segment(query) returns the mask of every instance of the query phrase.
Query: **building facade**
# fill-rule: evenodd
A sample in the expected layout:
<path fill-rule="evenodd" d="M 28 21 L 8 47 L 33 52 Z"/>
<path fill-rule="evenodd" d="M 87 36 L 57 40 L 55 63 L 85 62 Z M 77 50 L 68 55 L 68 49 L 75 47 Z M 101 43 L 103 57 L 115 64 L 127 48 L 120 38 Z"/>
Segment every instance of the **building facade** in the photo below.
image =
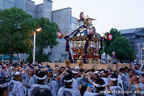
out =
<path fill-rule="evenodd" d="M 142 51 L 141 51 L 144 46 L 144 27 L 142 28 L 136 28 L 130 29 L 120 30 L 121 35 L 128 39 L 131 44 L 132 48 L 132 49 L 137 56 L 139 56 L 139 59 L 144 52 Z M 144 56 L 141 57 L 144 58 Z"/>
<path fill-rule="evenodd" d="M 34 2 L 30 0 L 0 0 L 1 4 L 0 2 L 0 9 L 4 9 L 9 8 L 16 6 L 19 8 L 21 8 L 31 15 L 32 15 L 33 18 L 37 18 L 44 17 L 48 18 L 49 20 L 56 23 L 59 27 L 60 31 L 64 34 L 64 33 L 68 35 L 69 34 L 74 30 L 83 24 L 77 23 L 78 19 L 72 16 L 72 8 L 66 8 L 53 11 L 52 10 L 52 5 L 53 1 L 49 0 L 43 0 L 43 3 L 38 5 L 35 5 L 35 2 Z M 48 48 L 44 50 L 46 54 L 49 54 L 49 60 L 52 62 L 59 61 L 61 59 L 63 61 L 67 59 L 68 58 L 68 54 L 65 50 L 65 39 L 63 38 L 61 39 L 57 39 L 57 40 L 59 44 L 57 45 L 52 49 Z M 28 55 L 24 54 L 19 54 L 19 58 L 26 61 Z"/>
<path fill-rule="evenodd" d="M 19 8 L 25 9 L 25 1 L 23 0 L 0 0 L 0 9 L 5 9 L 8 8 L 6 9 L 16 6 Z"/>

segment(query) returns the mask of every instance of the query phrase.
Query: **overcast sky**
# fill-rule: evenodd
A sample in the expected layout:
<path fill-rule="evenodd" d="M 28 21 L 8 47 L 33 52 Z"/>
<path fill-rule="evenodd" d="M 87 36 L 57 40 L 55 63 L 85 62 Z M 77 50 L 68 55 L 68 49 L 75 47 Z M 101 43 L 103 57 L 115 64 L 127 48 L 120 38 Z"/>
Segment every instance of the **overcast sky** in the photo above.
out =
<path fill-rule="evenodd" d="M 116 28 L 119 30 L 124 29 L 135 28 L 144 27 L 144 0 L 52 0 L 53 2 L 53 10 L 62 9 L 62 8 L 71 7 L 72 9 L 72 15 L 77 18 L 79 18 L 79 16 L 80 12 L 84 12 L 85 17 L 87 14 L 88 16 L 94 18 L 98 18 L 93 23 L 98 33 L 102 33 L 100 34 L 107 32 L 112 28 Z M 31 1 L 35 1 L 36 4 L 39 4 L 43 2 L 43 0 L 33 0 Z"/>

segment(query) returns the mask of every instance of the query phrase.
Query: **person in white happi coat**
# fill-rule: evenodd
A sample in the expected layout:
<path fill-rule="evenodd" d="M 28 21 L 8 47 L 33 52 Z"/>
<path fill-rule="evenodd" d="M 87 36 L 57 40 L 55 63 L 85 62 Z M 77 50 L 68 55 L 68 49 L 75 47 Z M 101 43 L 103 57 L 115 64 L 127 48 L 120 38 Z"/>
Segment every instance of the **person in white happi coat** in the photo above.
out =
<path fill-rule="evenodd" d="M 112 74 L 110 79 L 110 83 L 107 87 L 108 93 L 109 91 L 111 95 L 114 96 L 124 96 L 124 91 L 118 84 L 118 75 L 116 74 Z"/>
<path fill-rule="evenodd" d="M 53 70 L 50 68 L 47 70 L 47 76 L 49 77 L 46 79 L 46 84 L 50 89 L 51 90 L 52 96 L 58 96 L 59 85 L 58 85 L 58 82 L 55 80 L 55 77 L 56 75 L 58 75 L 58 74 L 52 74 L 53 73 Z M 54 76 L 55 75 L 55 76 Z"/>
<path fill-rule="evenodd" d="M 15 71 L 17 72 L 14 72 L 13 76 L 13 80 L 10 81 L 9 86 L 9 95 L 7 96 L 25 96 L 24 93 L 24 88 L 22 83 L 20 82 L 22 78 L 21 73 L 20 71 Z"/>
<path fill-rule="evenodd" d="M 106 87 L 108 84 L 108 78 L 105 77 L 105 70 L 101 70 L 100 72 L 100 76 L 105 82 Z"/>
<path fill-rule="evenodd" d="M 90 91 L 92 85 L 89 83 L 86 91 L 84 94 L 84 96 L 110 96 L 112 95 L 108 95 L 107 93 L 103 93 L 107 91 L 103 91 L 105 90 L 105 83 L 103 79 L 100 78 L 99 77 L 93 85 L 95 86 L 96 90 L 97 91 L 93 93 L 91 92 Z"/>
<path fill-rule="evenodd" d="M 8 82 L 4 79 L 1 78 L 0 81 L 0 96 L 8 96 Z"/>
<path fill-rule="evenodd" d="M 81 81 L 77 81 L 79 80 L 77 79 L 79 75 L 79 69 L 74 68 L 72 71 L 73 76 L 73 80 L 72 87 L 78 88 L 79 84 L 77 83 Z"/>
<path fill-rule="evenodd" d="M 63 80 L 65 84 L 64 86 L 60 88 L 58 92 L 58 96 L 81 96 L 80 91 L 79 92 L 78 88 L 72 87 L 73 79 L 72 80 L 72 75 L 68 74 L 65 76 L 64 76 Z"/>
<path fill-rule="evenodd" d="M 29 82 L 31 78 L 32 78 L 34 74 L 34 70 L 32 69 L 27 68 L 26 71 L 22 76 L 22 83 L 25 89 L 25 94 L 28 95 L 28 91 L 33 83 L 31 82 Z"/>
<path fill-rule="evenodd" d="M 28 93 L 28 96 L 35 96 L 38 90 L 42 88 L 46 88 L 50 90 L 50 88 L 46 85 L 45 84 L 47 76 L 45 72 L 41 72 L 39 73 L 38 74 L 37 79 L 38 83 L 37 84 L 33 84 L 30 89 Z"/>

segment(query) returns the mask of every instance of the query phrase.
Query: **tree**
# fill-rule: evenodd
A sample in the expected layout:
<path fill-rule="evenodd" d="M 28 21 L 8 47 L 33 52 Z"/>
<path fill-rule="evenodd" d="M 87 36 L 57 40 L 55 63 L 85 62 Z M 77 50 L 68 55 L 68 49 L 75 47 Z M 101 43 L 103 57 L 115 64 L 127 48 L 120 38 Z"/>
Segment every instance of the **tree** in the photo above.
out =
<path fill-rule="evenodd" d="M 121 37 L 121 35 L 119 31 L 115 28 L 112 28 L 110 31 L 110 35 L 111 33 L 113 37 L 112 38 L 111 42 L 113 42 L 117 37 Z"/>
<path fill-rule="evenodd" d="M 36 60 L 40 62 L 44 61 L 48 61 L 48 54 L 44 53 L 44 49 L 49 47 L 52 48 L 54 48 L 52 47 L 56 45 L 59 43 L 55 40 L 58 38 L 57 33 L 59 30 L 59 28 L 57 24 L 53 22 L 49 22 L 51 21 L 47 18 L 41 17 L 43 18 L 38 18 L 34 19 L 36 20 L 36 25 L 37 27 L 41 27 L 42 29 L 42 31 L 37 33 L 36 40 L 36 48 L 37 48 L 36 52 L 37 50 L 36 55 Z M 42 57 L 44 58 L 40 58 L 40 56 Z"/>
<path fill-rule="evenodd" d="M 9 54 L 10 56 L 10 63 L 12 63 L 13 54 L 20 53 L 29 53 L 30 49 L 31 51 L 32 46 L 31 35 L 32 31 L 35 26 L 34 20 L 33 20 L 32 16 L 27 13 L 21 9 L 17 8 L 18 7 L 13 7 L 13 8 L 2 10 L 0 10 L 0 34 L 1 32 L 0 37 L 0 54 Z"/>
<path fill-rule="evenodd" d="M 121 37 L 121 35 L 119 31 L 115 28 L 111 28 L 110 32 L 106 32 L 105 35 L 108 37 L 109 34 L 113 34 L 111 35 L 113 36 L 111 41 L 110 42 L 107 38 L 104 42 L 104 52 L 106 53 L 106 57 L 107 59 L 108 50 L 110 45 L 117 37 Z M 107 60 L 106 61 L 107 63 Z"/>
<path fill-rule="evenodd" d="M 112 51 L 115 51 L 116 53 L 116 58 L 121 61 L 124 60 L 128 60 L 133 61 L 134 59 L 134 54 L 132 50 L 132 47 L 128 40 L 124 37 L 120 36 L 122 37 L 117 37 L 111 44 L 109 47 L 108 51 L 108 55 L 109 53 L 112 57 Z"/>

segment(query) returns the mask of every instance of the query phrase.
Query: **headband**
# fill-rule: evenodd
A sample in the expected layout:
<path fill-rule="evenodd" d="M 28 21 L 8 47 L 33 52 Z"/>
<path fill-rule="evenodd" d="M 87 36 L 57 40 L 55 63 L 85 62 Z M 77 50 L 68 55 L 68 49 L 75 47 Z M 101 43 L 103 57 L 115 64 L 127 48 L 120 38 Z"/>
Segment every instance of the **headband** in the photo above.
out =
<path fill-rule="evenodd" d="M 0 88 L 3 88 L 8 86 L 8 82 L 2 84 L 0 84 Z"/>
<path fill-rule="evenodd" d="M 69 80 L 64 80 L 65 83 L 69 83 L 73 81 L 73 79 Z"/>
<path fill-rule="evenodd" d="M 102 73 L 105 75 L 104 71 L 99 72 Z"/>
<path fill-rule="evenodd" d="M 137 78 L 141 77 L 137 75 L 136 75 Z"/>
<path fill-rule="evenodd" d="M 15 74 L 13 75 L 20 75 L 22 73 L 18 71 L 17 71 L 13 73 Z"/>
<path fill-rule="evenodd" d="M 79 72 L 80 71 L 76 71 L 72 70 L 73 75 L 74 74 L 78 74 Z"/>
<path fill-rule="evenodd" d="M 98 84 L 93 84 L 97 87 L 105 87 L 105 84 L 102 85 Z"/>
<path fill-rule="evenodd" d="M 116 78 L 110 78 L 110 80 L 115 81 L 119 79 Z"/>
<path fill-rule="evenodd" d="M 42 80 L 46 79 L 47 77 L 47 75 L 43 76 L 45 77 L 37 77 L 37 79 Z"/>

